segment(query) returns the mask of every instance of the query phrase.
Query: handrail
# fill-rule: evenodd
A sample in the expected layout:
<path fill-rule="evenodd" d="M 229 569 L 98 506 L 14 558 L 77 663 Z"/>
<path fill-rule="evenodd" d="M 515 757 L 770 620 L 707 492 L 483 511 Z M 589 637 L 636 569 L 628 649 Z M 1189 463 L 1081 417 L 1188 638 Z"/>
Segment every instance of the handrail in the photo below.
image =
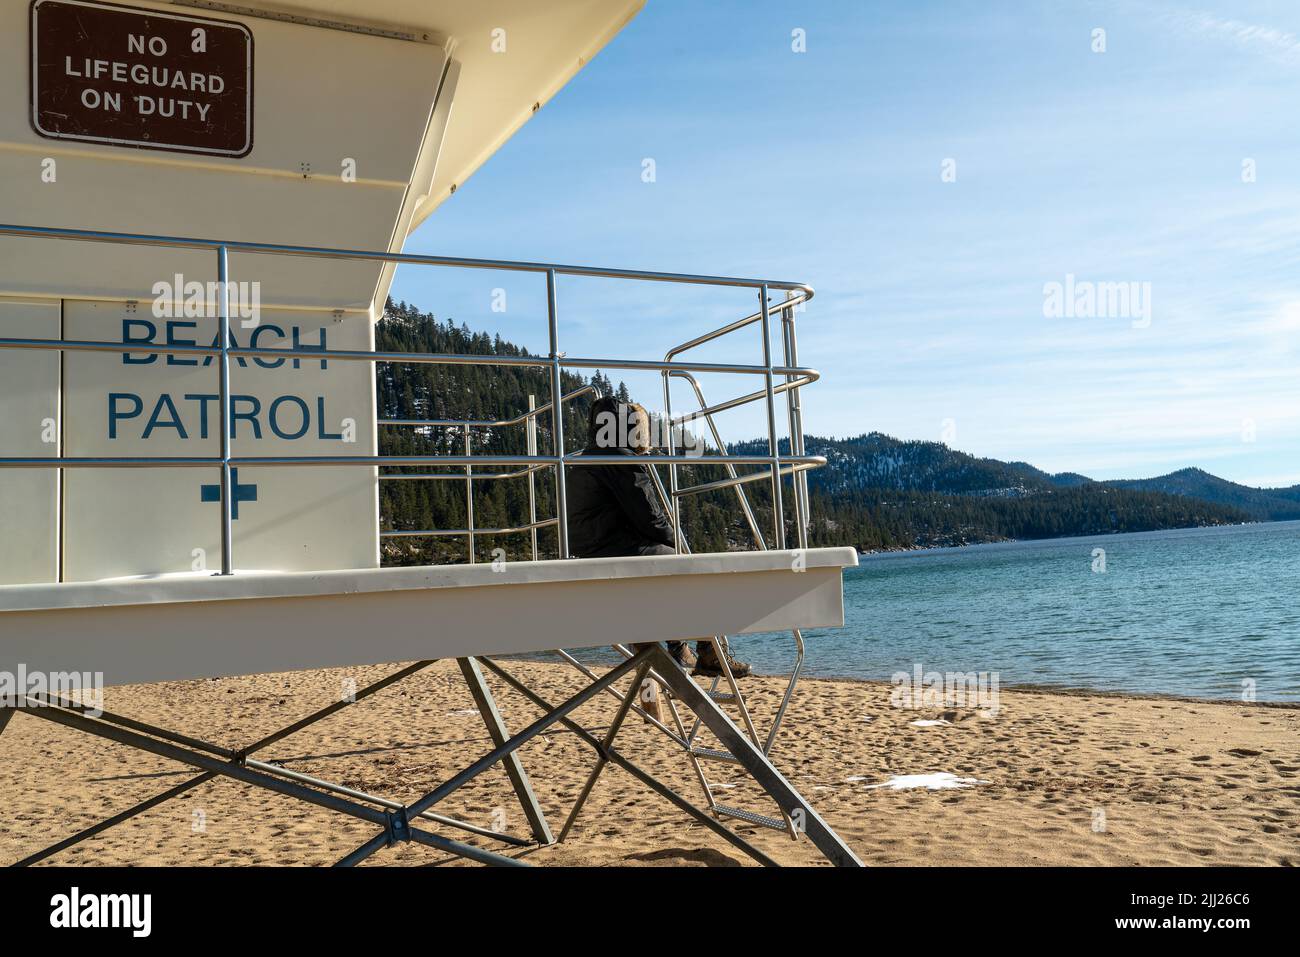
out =
<path fill-rule="evenodd" d="M 674 462 L 688 464 L 712 464 L 771 465 L 771 456 L 753 455 L 701 456 L 683 455 L 581 455 L 572 453 L 563 457 L 552 455 L 487 455 L 337 456 L 315 455 L 291 456 L 230 456 L 230 464 L 240 467 L 303 467 L 436 465 L 461 466 L 477 464 L 494 465 L 519 465 L 540 462 L 551 467 L 562 463 L 567 467 L 605 465 L 660 465 Z M 221 466 L 223 459 L 219 457 L 158 457 L 0 457 L 0 467 L 30 468 L 205 467 Z M 825 456 L 780 456 L 781 464 L 805 464 L 819 466 L 826 464 Z"/>
<path fill-rule="evenodd" d="M 219 346 L 190 346 L 136 342 L 15 338 L 0 338 L 0 348 L 147 354 L 190 355 L 219 357 L 224 354 L 232 358 L 297 359 L 311 361 L 372 361 L 417 364 L 521 366 L 528 367 L 548 367 L 555 361 L 548 357 L 390 352 L 317 348 L 262 348 L 230 346 L 224 350 Z M 677 369 L 685 371 L 766 375 L 767 366 L 717 363 L 678 363 L 647 360 L 623 360 L 560 356 L 557 362 L 567 368 L 618 369 L 644 371 L 666 371 Z M 805 376 L 818 374 L 813 369 L 773 367 L 775 374 Z"/>
<path fill-rule="evenodd" d="M 762 321 L 764 312 L 760 311 L 681 344 L 669 350 L 665 356 L 665 361 L 673 359 L 676 355 L 737 330 Z M 789 289 L 797 294 L 782 301 L 781 307 L 794 306 L 811 301 L 815 294 L 813 288 L 806 284 L 800 284 L 794 287 L 773 283 L 766 283 L 768 287 Z M 799 291 L 805 294 L 798 295 Z"/>
<path fill-rule="evenodd" d="M 483 269 L 644 281 L 757 288 L 764 286 L 787 290 L 806 290 L 811 298 L 811 288 L 802 283 L 762 279 L 713 276 L 511 260 L 497 260 L 281 244 L 114 232 L 53 227 L 35 227 L 0 223 L 0 235 L 7 235 L 180 248 L 188 248 L 274 255 Z"/>
<path fill-rule="evenodd" d="M 802 452 L 803 440 L 799 389 L 821 377 L 813 370 L 797 374 L 790 368 L 797 360 L 797 346 L 793 329 L 795 308 L 811 299 L 813 294 L 811 286 L 803 285 L 797 290 L 790 290 L 786 299 L 776 305 L 782 319 L 782 342 L 786 367 L 777 367 L 772 363 L 770 351 L 770 311 L 767 284 L 760 288 L 760 308 L 758 312 L 673 347 L 665 355 L 666 363 L 686 351 L 758 322 L 762 323 L 766 389 L 707 407 L 697 380 L 687 369 L 663 370 L 665 408 L 671 427 L 703 417 L 707 420 L 718 444 L 722 444 L 711 415 L 766 397 L 769 427 L 770 479 L 772 484 L 774 523 L 777 547 L 784 547 L 784 519 L 781 490 L 781 474 L 792 474 L 797 533 L 801 548 L 806 546 L 808 517 L 810 506 L 805 476 L 799 468 L 786 473 L 782 468 L 775 426 L 775 396 L 782 393 L 787 393 L 787 411 L 791 433 L 790 452 Z M 703 409 L 676 419 L 672 418 L 670 377 L 682 377 L 691 381 Z M 680 531 L 680 509 L 676 504 L 678 496 L 676 466 L 669 467 L 673 506 L 672 516 L 675 530 Z M 779 385 L 774 384 L 774 375 L 783 375 L 786 381 Z M 734 468 L 728 467 L 731 479 L 736 477 Z M 745 501 L 747 517 L 752 517 Z"/>
<path fill-rule="evenodd" d="M 514 471 L 508 472 L 476 472 L 471 475 L 474 480 L 512 479 L 526 476 L 553 467 L 549 464 L 538 464 Z M 379 475 L 379 480 L 430 480 L 434 481 L 443 480 L 462 480 L 465 476 L 459 474 L 443 473 L 384 473 Z"/>
<path fill-rule="evenodd" d="M 395 529 L 380 531 L 381 537 L 456 537 L 472 535 L 505 535 L 525 532 L 533 529 L 547 527 L 558 524 L 558 519 L 551 518 L 525 524 L 517 527 L 493 528 L 472 527 L 464 529 L 411 530 Z"/>
<path fill-rule="evenodd" d="M 525 412 L 511 419 L 494 421 L 486 420 L 426 420 L 404 419 L 377 419 L 376 424 L 389 426 L 442 427 L 456 428 L 461 427 L 485 427 L 490 428 L 507 427 L 526 423 L 527 420 L 541 413 L 551 411 L 551 402 L 544 405 Z M 588 393 L 600 393 L 596 386 L 588 384 L 561 397 L 562 404 Z"/>
<path fill-rule="evenodd" d="M 760 390 L 738 397 L 682 415 L 671 422 L 673 426 L 683 425 L 701 418 L 709 418 L 714 413 L 731 409 L 766 397 L 765 390 Z M 774 392 L 779 394 L 814 383 L 820 379 L 820 373 L 813 373 L 806 376 L 799 377 L 775 387 Z M 687 378 L 694 382 L 694 376 L 682 370 L 670 370 L 668 376 Z"/>
<path fill-rule="evenodd" d="M 766 549 L 766 543 L 762 535 L 747 497 L 739 487 L 740 483 L 736 481 L 737 497 L 756 544 L 761 549 Z M 691 373 L 668 373 L 669 376 L 676 375 L 687 380 L 692 387 L 701 407 L 707 410 L 708 406 L 701 387 L 697 379 Z M 710 430 L 719 453 L 725 453 L 726 449 L 711 411 L 704 411 L 704 417 Z M 672 479 L 674 501 L 683 495 L 684 491 L 676 487 L 676 475 Z M 726 469 L 730 480 L 737 479 L 737 473 L 733 464 L 727 464 Z M 691 494 L 708 490 L 700 487 L 693 487 L 684 492 Z M 762 473 L 756 473 L 760 478 Z"/>
<path fill-rule="evenodd" d="M 679 497 L 723 489 L 736 487 L 758 481 L 769 480 L 769 475 L 765 472 L 758 472 L 743 476 L 732 475 L 727 478 L 677 489 L 673 494 Z M 787 476 L 821 467 L 820 463 L 785 466 L 781 468 L 781 476 Z M 763 465 L 767 465 L 769 460 L 764 460 Z M 707 459 L 703 461 L 707 464 Z"/>

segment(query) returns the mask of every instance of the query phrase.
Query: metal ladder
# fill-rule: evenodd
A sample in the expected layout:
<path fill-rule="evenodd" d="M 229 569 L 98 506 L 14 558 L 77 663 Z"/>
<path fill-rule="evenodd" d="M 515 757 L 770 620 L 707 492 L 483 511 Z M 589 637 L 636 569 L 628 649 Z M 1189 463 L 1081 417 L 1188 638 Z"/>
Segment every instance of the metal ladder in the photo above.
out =
<path fill-rule="evenodd" d="M 709 406 L 696 376 L 684 369 L 662 371 L 665 410 L 668 418 L 669 454 L 674 455 L 673 429 L 703 418 L 720 456 L 728 452 L 714 418 L 715 413 L 767 398 L 772 456 L 777 454 L 775 431 L 775 396 L 786 395 L 791 450 L 804 448 L 799 388 L 816 380 L 814 376 L 786 375 L 779 385 L 769 376 L 765 389 Z M 766 754 L 770 754 L 804 665 L 805 647 L 801 631 L 792 631 L 796 654 L 787 686 L 765 739 L 761 743 L 748 706 L 726 660 L 727 636 L 711 638 L 725 675 L 714 679 L 706 693 L 717 703 L 734 705 L 752 742 Z M 677 486 L 677 464 L 669 465 L 670 488 L 666 492 L 655 468 L 651 470 L 660 496 L 672 517 L 680 551 L 691 551 L 681 528 L 679 501 L 684 496 L 729 487 L 733 488 L 755 544 L 762 551 L 769 547 L 761 531 L 743 485 L 768 478 L 763 472 L 741 477 L 732 463 L 724 464 L 728 478 L 684 488 Z M 764 353 L 770 357 L 770 343 L 767 338 L 769 307 L 780 313 L 784 359 L 788 367 L 797 359 L 794 310 L 810 297 L 810 289 L 787 290 L 785 301 L 770 304 L 763 294 L 758 312 L 672 348 L 664 360 L 673 361 L 681 353 L 753 325 L 762 324 Z M 800 833 L 784 810 L 779 818 L 719 803 L 702 761 L 739 763 L 729 751 L 701 746 L 697 741 L 699 719 L 685 736 L 685 746 L 713 814 L 789 833 L 796 841 Z M 799 548 L 807 548 L 809 504 L 806 468 L 791 466 L 772 470 L 775 545 L 785 547 L 784 516 L 779 486 L 782 476 L 790 475 L 794 495 L 795 524 Z M 699 409 L 675 419 L 672 415 L 671 378 L 683 379 L 692 387 Z"/>
<path fill-rule="evenodd" d="M 748 705 L 727 660 L 728 636 L 712 636 L 706 639 L 713 645 L 715 656 L 722 666 L 723 676 L 714 677 L 705 692 L 716 704 L 733 706 L 738 712 L 742 726 L 754 745 L 769 756 L 803 668 L 805 649 L 801 632 L 795 629 L 792 633 L 796 649 L 795 661 L 779 706 L 765 737 L 761 740 Z M 784 811 L 777 817 L 723 804 L 718 801 L 714 785 L 705 769 L 705 761 L 739 764 L 738 759 L 728 750 L 704 746 L 698 742 L 701 721 L 697 717 L 691 728 L 683 734 L 683 743 L 711 811 L 716 815 L 788 833 L 797 841 L 799 831 Z M 768 545 L 758 526 L 742 483 L 737 482 L 733 486 L 757 548 L 767 551 Z M 651 471 L 662 503 L 675 520 L 677 539 L 683 552 L 689 554 L 691 550 L 675 509 L 656 470 Z M 707 422 L 719 453 L 724 455 L 728 452 L 710 412 L 705 411 L 703 416 Z M 690 372 L 677 373 L 692 385 L 702 410 L 708 409 L 700 384 Z M 677 490 L 677 498 L 714 487 L 713 482 L 701 486 Z M 672 694 L 664 685 L 662 689 L 675 721 L 677 714 Z M 734 465 L 725 465 L 731 480 L 738 479 Z"/>

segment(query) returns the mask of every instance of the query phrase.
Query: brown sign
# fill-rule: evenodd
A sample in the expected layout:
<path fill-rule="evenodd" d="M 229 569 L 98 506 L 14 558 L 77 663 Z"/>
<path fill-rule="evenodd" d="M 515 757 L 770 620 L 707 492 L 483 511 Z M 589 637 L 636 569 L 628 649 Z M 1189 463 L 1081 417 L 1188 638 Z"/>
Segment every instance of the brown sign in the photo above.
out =
<path fill-rule="evenodd" d="M 238 157 L 247 155 L 252 149 L 252 98 L 253 42 L 251 32 L 242 24 L 80 0 L 34 0 L 31 10 L 32 123 L 37 133 L 45 137 L 132 147 Z"/>

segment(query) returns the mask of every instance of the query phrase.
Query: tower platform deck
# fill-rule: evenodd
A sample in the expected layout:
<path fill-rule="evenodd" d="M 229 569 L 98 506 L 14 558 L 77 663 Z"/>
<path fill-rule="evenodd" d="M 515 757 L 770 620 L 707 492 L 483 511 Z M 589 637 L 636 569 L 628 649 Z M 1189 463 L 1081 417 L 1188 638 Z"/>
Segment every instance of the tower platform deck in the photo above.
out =
<path fill-rule="evenodd" d="M 105 686 L 425 659 L 537 652 L 555 649 L 843 625 L 841 570 L 858 562 L 852 548 L 820 549 L 529 562 L 281 573 L 252 571 L 226 576 L 171 575 L 152 578 L 0 587 L 0 670 L 102 672 Z"/>

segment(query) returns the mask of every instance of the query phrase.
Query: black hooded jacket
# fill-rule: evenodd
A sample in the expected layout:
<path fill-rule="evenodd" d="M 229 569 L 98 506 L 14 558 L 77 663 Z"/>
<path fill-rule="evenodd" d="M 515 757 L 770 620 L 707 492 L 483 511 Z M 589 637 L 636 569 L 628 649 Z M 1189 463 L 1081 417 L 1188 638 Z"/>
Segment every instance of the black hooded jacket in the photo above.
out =
<path fill-rule="evenodd" d="M 570 550 L 575 557 L 586 558 L 641 554 L 645 549 L 657 546 L 676 547 L 671 520 L 660 503 L 649 465 L 582 465 L 567 470 L 567 497 Z M 637 454 L 626 449 L 589 447 L 582 453 L 592 455 Z"/>

